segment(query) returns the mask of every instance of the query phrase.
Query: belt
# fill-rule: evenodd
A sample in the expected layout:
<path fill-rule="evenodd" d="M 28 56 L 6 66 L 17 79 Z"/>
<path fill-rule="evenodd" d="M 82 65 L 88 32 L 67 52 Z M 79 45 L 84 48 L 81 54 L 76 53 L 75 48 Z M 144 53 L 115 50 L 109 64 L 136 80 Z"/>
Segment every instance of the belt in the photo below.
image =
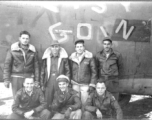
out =
<path fill-rule="evenodd" d="M 11 75 L 11 77 L 15 77 L 22 78 L 26 78 L 26 76 L 22 75 L 24 76 L 16 75 Z M 33 75 L 29 76 L 33 78 L 35 76 Z"/>

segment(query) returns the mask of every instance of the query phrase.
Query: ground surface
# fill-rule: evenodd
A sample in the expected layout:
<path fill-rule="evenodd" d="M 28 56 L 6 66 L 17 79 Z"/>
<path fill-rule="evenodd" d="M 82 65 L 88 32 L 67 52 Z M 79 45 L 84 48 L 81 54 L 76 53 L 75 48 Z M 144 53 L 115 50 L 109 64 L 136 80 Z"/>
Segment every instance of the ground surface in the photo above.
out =
<path fill-rule="evenodd" d="M 152 120 L 152 98 L 148 96 L 142 96 L 132 95 L 132 97 L 129 104 L 127 105 L 123 108 L 124 118 L 129 119 Z M 0 119 L 5 118 L 11 113 L 12 113 L 11 108 L 11 104 L 12 106 L 13 100 L 11 90 L 11 88 L 8 89 L 3 86 L 3 83 L 0 83 Z"/>

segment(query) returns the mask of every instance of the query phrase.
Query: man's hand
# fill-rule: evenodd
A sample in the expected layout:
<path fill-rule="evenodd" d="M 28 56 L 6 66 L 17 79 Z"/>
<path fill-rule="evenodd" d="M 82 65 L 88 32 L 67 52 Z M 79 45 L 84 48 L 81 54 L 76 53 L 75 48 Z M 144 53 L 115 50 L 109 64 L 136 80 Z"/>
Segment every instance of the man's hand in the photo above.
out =
<path fill-rule="evenodd" d="M 43 85 L 41 88 L 42 91 L 45 91 L 45 87 Z"/>
<path fill-rule="evenodd" d="M 72 111 L 72 109 L 70 108 L 68 108 L 65 113 L 65 118 L 68 119 L 69 119 L 70 115 Z"/>
<path fill-rule="evenodd" d="M 95 90 L 95 88 L 91 86 L 89 86 L 89 88 L 87 92 L 90 94 L 91 93 Z"/>
<path fill-rule="evenodd" d="M 99 109 L 97 109 L 96 114 L 98 119 L 101 119 L 102 118 L 102 114 Z"/>
<path fill-rule="evenodd" d="M 7 88 L 9 88 L 10 84 L 10 82 L 4 82 L 4 86 Z"/>
<path fill-rule="evenodd" d="M 30 119 L 32 118 L 32 114 L 35 112 L 32 110 L 31 111 L 25 112 L 24 115 L 25 118 Z"/>

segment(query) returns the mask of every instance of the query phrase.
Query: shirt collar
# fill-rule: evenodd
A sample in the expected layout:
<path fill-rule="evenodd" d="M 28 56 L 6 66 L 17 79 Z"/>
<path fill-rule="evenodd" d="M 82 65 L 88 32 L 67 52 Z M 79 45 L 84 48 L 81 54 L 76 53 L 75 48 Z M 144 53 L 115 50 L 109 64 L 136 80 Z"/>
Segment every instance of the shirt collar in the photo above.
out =
<path fill-rule="evenodd" d="M 22 44 L 19 44 L 20 49 L 27 50 L 29 49 L 29 45 L 28 45 L 24 47 L 20 45 Z"/>
<path fill-rule="evenodd" d="M 114 53 L 112 47 L 109 53 L 108 52 L 109 56 Z M 105 54 L 104 48 L 100 53 L 106 57 L 106 52 Z"/>
<path fill-rule="evenodd" d="M 54 58 L 58 58 L 60 55 L 59 56 L 60 52 L 57 56 L 53 56 L 51 53 L 51 58 L 54 57 Z"/>
<path fill-rule="evenodd" d="M 76 57 L 79 61 L 79 62 L 84 58 L 85 54 L 85 52 L 84 52 L 79 56 L 76 52 Z"/>
<path fill-rule="evenodd" d="M 107 96 L 107 92 L 105 90 L 105 92 L 102 96 L 102 97 L 102 98 L 106 98 Z M 93 96 L 97 98 L 101 97 L 101 96 L 99 96 L 95 90 L 95 95 Z"/>
<path fill-rule="evenodd" d="M 24 89 L 24 93 L 28 94 L 30 97 L 34 92 L 33 93 L 34 89 L 33 87 L 33 90 L 29 92 L 25 90 L 25 87 Z"/>

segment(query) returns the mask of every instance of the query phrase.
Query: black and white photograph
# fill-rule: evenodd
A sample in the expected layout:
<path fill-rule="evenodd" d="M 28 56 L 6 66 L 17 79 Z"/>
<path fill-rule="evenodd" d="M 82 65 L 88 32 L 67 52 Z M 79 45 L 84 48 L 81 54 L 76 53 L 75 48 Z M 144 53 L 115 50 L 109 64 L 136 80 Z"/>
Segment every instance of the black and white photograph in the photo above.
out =
<path fill-rule="evenodd" d="M 152 1 L 0 1 L 0 119 L 36 119 L 42 120 L 55 119 L 82 119 L 91 120 L 95 119 L 128 120 L 134 119 L 139 120 L 152 120 L 152 45 L 151 28 L 152 16 Z"/>

